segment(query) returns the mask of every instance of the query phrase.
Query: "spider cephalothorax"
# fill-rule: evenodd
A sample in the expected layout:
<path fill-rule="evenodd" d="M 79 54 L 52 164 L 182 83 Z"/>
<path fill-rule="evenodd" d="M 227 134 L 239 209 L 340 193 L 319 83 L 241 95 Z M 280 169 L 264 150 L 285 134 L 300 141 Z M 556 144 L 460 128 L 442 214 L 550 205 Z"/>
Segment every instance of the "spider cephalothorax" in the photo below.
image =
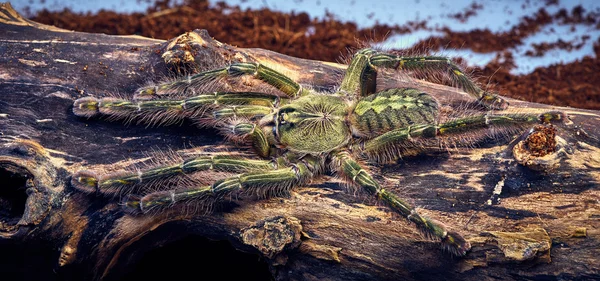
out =
<path fill-rule="evenodd" d="M 139 89 L 133 100 L 84 98 L 77 100 L 74 105 L 74 113 L 79 116 L 89 117 L 100 115 L 157 124 L 169 124 L 182 118 L 197 120 L 200 124 L 217 128 L 229 139 L 252 144 L 254 151 L 263 159 L 249 159 L 227 155 L 194 157 L 174 164 L 156 166 L 138 171 L 100 176 L 90 171 L 81 171 L 72 176 L 72 185 L 82 191 L 101 194 L 132 193 L 123 205 L 129 210 L 141 214 L 191 201 L 201 205 L 224 200 L 233 194 L 245 191 L 266 195 L 277 195 L 328 171 L 336 173 L 350 185 L 362 188 L 416 225 L 427 236 L 438 240 L 455 255 L 464 255 L 470 248 L 470 243 L 459 234 L 449 230 L 441 223 L 421 215 L 409 203 L 388 191 L 373 178 L 361 161 L 387 161 L 399 158 L 405 151 L 458 137 L 467 132 L 489 128 L 520 128 L 534 124 L 560 120 L 564 117 L 558 112 L 550 112 L 539 115 L 486 113 L 451 119 L 441 119 L 438 101 L 428 94 L 413 88 L 393 88 L 377 92 L 372 83 L 378 67 L 400 70 L 417 70 L 442 72 L 450 77 L 454 83 L 476 98 L 484 108 L 503 109 L 509 105 L 501 98 L 482 90 L 464 75 L 462 71 L 448 59 L 440 57 L 402 57 L 365 48 L 355 54 L 338 89 L 331 93 L 322 93 L 306 89 L 279 72 L 257 63 L 236 63 L 224 68 L 199 73 L 179 80 Z M 225 92 L 203 93 L 199 90 L 206 83 L 220 77 L 240 75 L 251 75 L 277 88 L 284 96 L 255 92 Z M 173 185 L 171 178 L 209 170 L 226 172 L 230 175 L 203 185 L 183 181 Z M 149 184 L 164 188 L 150 191 L 138 187 Z M 172 99 L 172 93 L 189 93 L 184 99 Z"/>

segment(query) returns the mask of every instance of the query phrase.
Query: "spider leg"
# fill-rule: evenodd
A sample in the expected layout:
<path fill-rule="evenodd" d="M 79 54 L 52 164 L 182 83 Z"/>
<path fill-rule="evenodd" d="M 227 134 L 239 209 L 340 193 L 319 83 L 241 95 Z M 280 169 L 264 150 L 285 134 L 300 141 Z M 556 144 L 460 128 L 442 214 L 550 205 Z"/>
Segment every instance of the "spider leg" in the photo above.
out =
<path fill-rule="evenodd" d="M 356 53 L 348 68 L 340 89 L 350 93 L 360 93 L 363 97 L 375 92 L 376 68 L 381 67 L 397 70 L 424 71 L 446 73 L 456 85 L 475 98 L 483 105 L 488 108 L 495 109 L 505 109 L 509 106 L 507 101 L 495 94 L 485 91 L 478 86 L 466 75 L 462 69 L 446 57 L 434 56 L 410 57 L 405 57 L 376 51 L 372 49 L 364 49 Z"/>
<path fill-rule="evenodd" d="M 251 75 L 256 78 L 265 82 L 281 91 L 290 97 L 294 97 L 303 95 L 307 92 L 302 86 L 285 75 L 268 67 L 258 63 L 234 63 L 224 68 L 207 71 L 203 72 L 170 82 L 162 83 L 154 86 L 144 87 L 137 90 L 135 97 L 137 99 L 152 99 L 167 94 L 182 92 L 188 89 L 200 88 L 211 81 L 225 77 L 235 77 L 243 75 Z"/>
<path fill-rule="evenodd" d="M 209 200 L 216 201 L 221 200 L 238 192 L 245 192 L 263 197 L 272 195 L 276 196 L 286 192 L 295 186 L 312 177 L 316 166 L 313 166 L 307 162 L 300 161 L 288 167 L 280 168 L 272 168 L 268 170 L 244 173 L 216 181 L 212 185 L 192 187 L 175 190 L 157 192 L 151 193 L 139 198 L 131 198 L 125 202 L 125 207 L 132 212 L 137 212 L 146 213 L 150 211 L 168 207 L 180 202 L 184 202 L 194 200 Z"/>
<path fill-rule="evenodd" d="M 542 123 L 558 122 L 562 121 L 566 118 L 562 112 L 551 111 L 539 115 L 527 114 L 488 114 L 462 118 L 443 123 L 438 125 L 428 124 L 415 125 L 405 128 L 393 130 L 366 141 L 363 145 L 362 150 L 366 155 L 379 155 L 385 151 L 389 151 L 391 147 L 413 138 L 436 138 L 440 136 L 458 135 L 458 134 L 489 127 L 522 127 L 529 124 Z"/>
<path fill-rule="evenodd" d="M 371 65 L 369 61 L 371 56 L 377 53 L 377 51 L 370 49 L 364 49 L 357 52 L 353 57 L 346 71 L 343 79 L 340 85 L 339 91 L 352 95 L 357 93 L 361 96 L 368 96 L 376 91 L 375 79 L 376 74 L 375 70 Z"/>
<path fill-rule="evenodd" d="M 430 238 L 439 239 L 444 247 L 457 256 L 463 256 L 470 248 L 470 243 L 463 238 L 460 234 L 450 231 L 441 223 L 421 215 L 416 210 L 413 206 L 396 195 L 382 188 L 362 166 L 346 151 L 333 153 L 333 159 L 339 173 L 352 183 L 362 187 L 382 201 L 395 211 L 415 224 L 420 231 Z"/>
<path fill-rule="evenodd" d="M 185 99 L 177 100 L 169 100 L 165 99 L 155 100 L 130 100 L 110 98 L 101 98 L 87 97 L 78 99 L 74 102 L 73 109 L 74 114 L 78 116 L 85 117 L 105 116 L 109 119 L 124 119 L 130 122 L 135 120 L 139 123 L 145 123 L 151 125 L 170 125 L 181 121 L 186 118 L 193 118 L 204 113 L 209 109 L 229 106 L 258 107 L 262 108 L 258 111 L 265 112 L 267 108 L 271 108 L 277 106 L 281 102 L 279 97 L 260 93 L 250 92 L 217 92 L 213 93 L 199 95 Z M 247 109 L 238 109 L 239 112 L 244 112 L 248 113 L 252 110 Z"/>
<path fill-rule="evenodd" d="M 190 174 L 199 171 L 214 169 L 228 171 L 227 169 L 232 169 L 237 172 L 241 170 L 259 170 L 273 166 L 272 162 L 265 160 L 257 160 L 241 159 L 233 157 L 221 156 L 211 156 L 209 157 L 198 157 L 175 164 L 167 166 L 162 166 L 136 172 L 115 174 L 103 177 L 101 177 L 90 171 L 80 171 L 73 175 L 71 182 L 74 187 L 85 192 L 91 193 L 118 194 L 128 187 L 149 183 L 159 184 L 175 176 Z M 258 155 L 267 158 L 270 153 L 270 144 L 264 132 L 255 123 L 242 121 L 238 120 L 234 121 L 229 121 L 219 128 L 224 135 L 229 138 L 234 140 L 241 141 L 249 139 Z M 257 110 L 261 110 L 268 109 L 269 113 L 271 108 L 258 106 L 241 106 L 242 112 L 237 112 L 239 114 L 255 114 Z M 230 109 L 235 115 L 236 109 L 226 108 L 220 113 L 223 115 L 229 114 L 225 111 Z"/>
<path fill-rule="evenodd" d="M 257 116 L 263 116 L 268 114 L 272 112 L 273 108 L 257 105 L 243 105 L 239 106 L 228 106 L 224 108 L 213 111 L 213 118 L 216 120 L 227 118 L 248 117 Z"/>
<path fill-rule="evenodd" d="M 264 158 L 268 157 L 271 153 L 271 146 L 265 134 L 257 124 L 249 122 L 232 122 L 229 124 L 220 128 L 222 133 L 228 138 L 235 141 L 243 141 L 249 139 L 258 155 Z"/>
<path fill-rule="evenodd" d="M 241 173 L 239 172 L 268 170 L 276 168 L 275 162 L 267 160 L 257 160 L 221 155 L 213 156 L 202 156 L 185 160 L 180 163 L 169 165 L 156 167 L 140 171 L 110 174 L 105 176 L 99 176 L 95 173 L 91 171 L 83 170 L 74 174 L 71 179 L 71 185 L 81 191 L 89 193 L 95 193 L 112 195 L 125 193 L 137 186 L 143 185 L 148 186 L 160 186 L 166 183 L 175 177 L 189 175 L 201 171 L 209 171 L 207 170 Z"/>

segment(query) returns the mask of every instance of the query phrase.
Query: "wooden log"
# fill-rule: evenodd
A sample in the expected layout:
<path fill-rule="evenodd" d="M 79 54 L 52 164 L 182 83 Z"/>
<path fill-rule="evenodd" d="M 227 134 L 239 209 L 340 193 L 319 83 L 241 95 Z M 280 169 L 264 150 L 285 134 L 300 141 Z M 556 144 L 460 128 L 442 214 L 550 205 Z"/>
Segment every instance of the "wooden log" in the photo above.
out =
<path fill-rule="evenodd" d="M 237 150 L 209 129 L 198 129 L 192 124 L 153 128 L 75 117 L 72 112 L 73 100 L 88 95 L 100 97 L 117 92 L 126 96 L 145 83 L 192 71 L 194 67 L 203 69 L 238 61 L 257 61 L 285 72 L 298 82 L 326 90 L 334 88 L 346 66 L 340 64 L 299 59 L 264 50 L 236 48 L 214 40 L 205 31 L 197 30 L 166 42 L 137 36 L 113 36 L 66 31 L 26 20 L 16 13 L 8 3 L 0 6 L 0 112 L 0 253 L 0 272 L 7 274 L 18 272 L 26 279 L 118 280 L 132 274 L 166 274 L 174 276 L 183 269 L 198 275 L 224 274 L 223 269 L 249 274 L 231 256 L 220 269 L 207 267 L 223 248 L 197 251 L 193 268 L 146 268 L 130 273 L 144 257 L 178 241 L 189 243 L 206 238 L 227 242 L 237 250 L 260 255 L 275 280 L 389 280 L 574 279 L 600 279 L 600 112 L 510 100 L 509 112 L 539 113 L 554 109 L 566 113 L 571 120 L 556 126 L 556 151 L 544 157 L 533 156 L 527 149 L 527 133 L 494 140 L 487 139 L 474 146 L 451 149 L 449 153 L 431 153 L 408 157 L 392 164 L 370 166 L 378 180 L 419 207 L 421 212 L 464 234 L 474 247 L 465 257 L 454 257 L 439 249 L 439 243 L 423 238 L 412 225 L 365 195 L 349 192 L 331 175 L 324 176 L 284 197 L 259 200 L 239 200 L 210 214 L 174 210 L 143 216 L 126 214 L 121 208 L 119 198 L 107 198 L 77 192 L 69 183 L 71 174 L 81 169 L 109 171 L 148 159 L 147 152 L 153 150 L 193 154 L 218 149 Z M 473 102 L 466 94 L 452 87 L 392 75 L 380 78 L 381 84 L 416 87 L 434 95 L 445 105 L 460 107 Z M 165 265 L 182 253 L 157 257 L 157 264 Z"/>

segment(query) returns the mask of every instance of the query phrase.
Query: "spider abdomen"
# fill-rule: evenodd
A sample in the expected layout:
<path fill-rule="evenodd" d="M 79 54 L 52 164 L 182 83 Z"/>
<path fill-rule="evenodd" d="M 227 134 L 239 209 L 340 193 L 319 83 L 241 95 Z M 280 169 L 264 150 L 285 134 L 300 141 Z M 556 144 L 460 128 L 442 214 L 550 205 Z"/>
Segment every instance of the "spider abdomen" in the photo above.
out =
<path fill-rule="evenodd" d="M 428 94 L 413 88 L 404 88 L 402 89 L 391 89 L 379 92 L 359 100 L 356 105 L 350 118 L 353 134 L 360 137 L 373 137 L 394 129 L 404 128 L 415 125 L 422 124 L 436 124 L 438 119 L 438 103 L 433 97 Z"/>

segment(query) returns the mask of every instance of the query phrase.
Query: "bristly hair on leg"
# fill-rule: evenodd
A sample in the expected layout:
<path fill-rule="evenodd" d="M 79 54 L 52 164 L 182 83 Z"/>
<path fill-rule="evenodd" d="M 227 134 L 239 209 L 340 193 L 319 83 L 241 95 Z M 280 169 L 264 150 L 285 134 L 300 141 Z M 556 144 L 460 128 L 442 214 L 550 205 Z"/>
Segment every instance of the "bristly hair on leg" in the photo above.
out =
<path fill-rule="evenodd" d="M 71 186 L 76 189 L 82 192 L 89 194 L 96 194 L 98 191 L 98 184 L 99 176 L 95 172 L 87 170 L 82 170 L 77 172 L 71 176 Z"/>
<path fill-rule="evenodd" d="M 179 212 L 187 207 L 194 206 L 194 212 L 204 210 L 205 214 L 212 210 L 215 199 L 209 186 L 199 186 L 190 188 L 178 188 L 166 191 L 160 191 L 143 195 L 128 195 L 121 203 L 126 212 L 135 215 L 154 215 L 161 212 L 166 212 L 170 211 Z"/>
<path fill-rule="evenodd" d="M 202 92 L 211 92 L 220 87 L 222 87 L 222 82 L 228 73 L 226 69 L 211 70 L 213 71 L 202 72 L 195 74 L 172 78 L 165 78 L 161 81 L 155 83 L 151 83 L 136 90 L 133 96 L 133 100 L 150 100 L 166 98 L 173 99 L 180 99 L 190 97 Z"/>

